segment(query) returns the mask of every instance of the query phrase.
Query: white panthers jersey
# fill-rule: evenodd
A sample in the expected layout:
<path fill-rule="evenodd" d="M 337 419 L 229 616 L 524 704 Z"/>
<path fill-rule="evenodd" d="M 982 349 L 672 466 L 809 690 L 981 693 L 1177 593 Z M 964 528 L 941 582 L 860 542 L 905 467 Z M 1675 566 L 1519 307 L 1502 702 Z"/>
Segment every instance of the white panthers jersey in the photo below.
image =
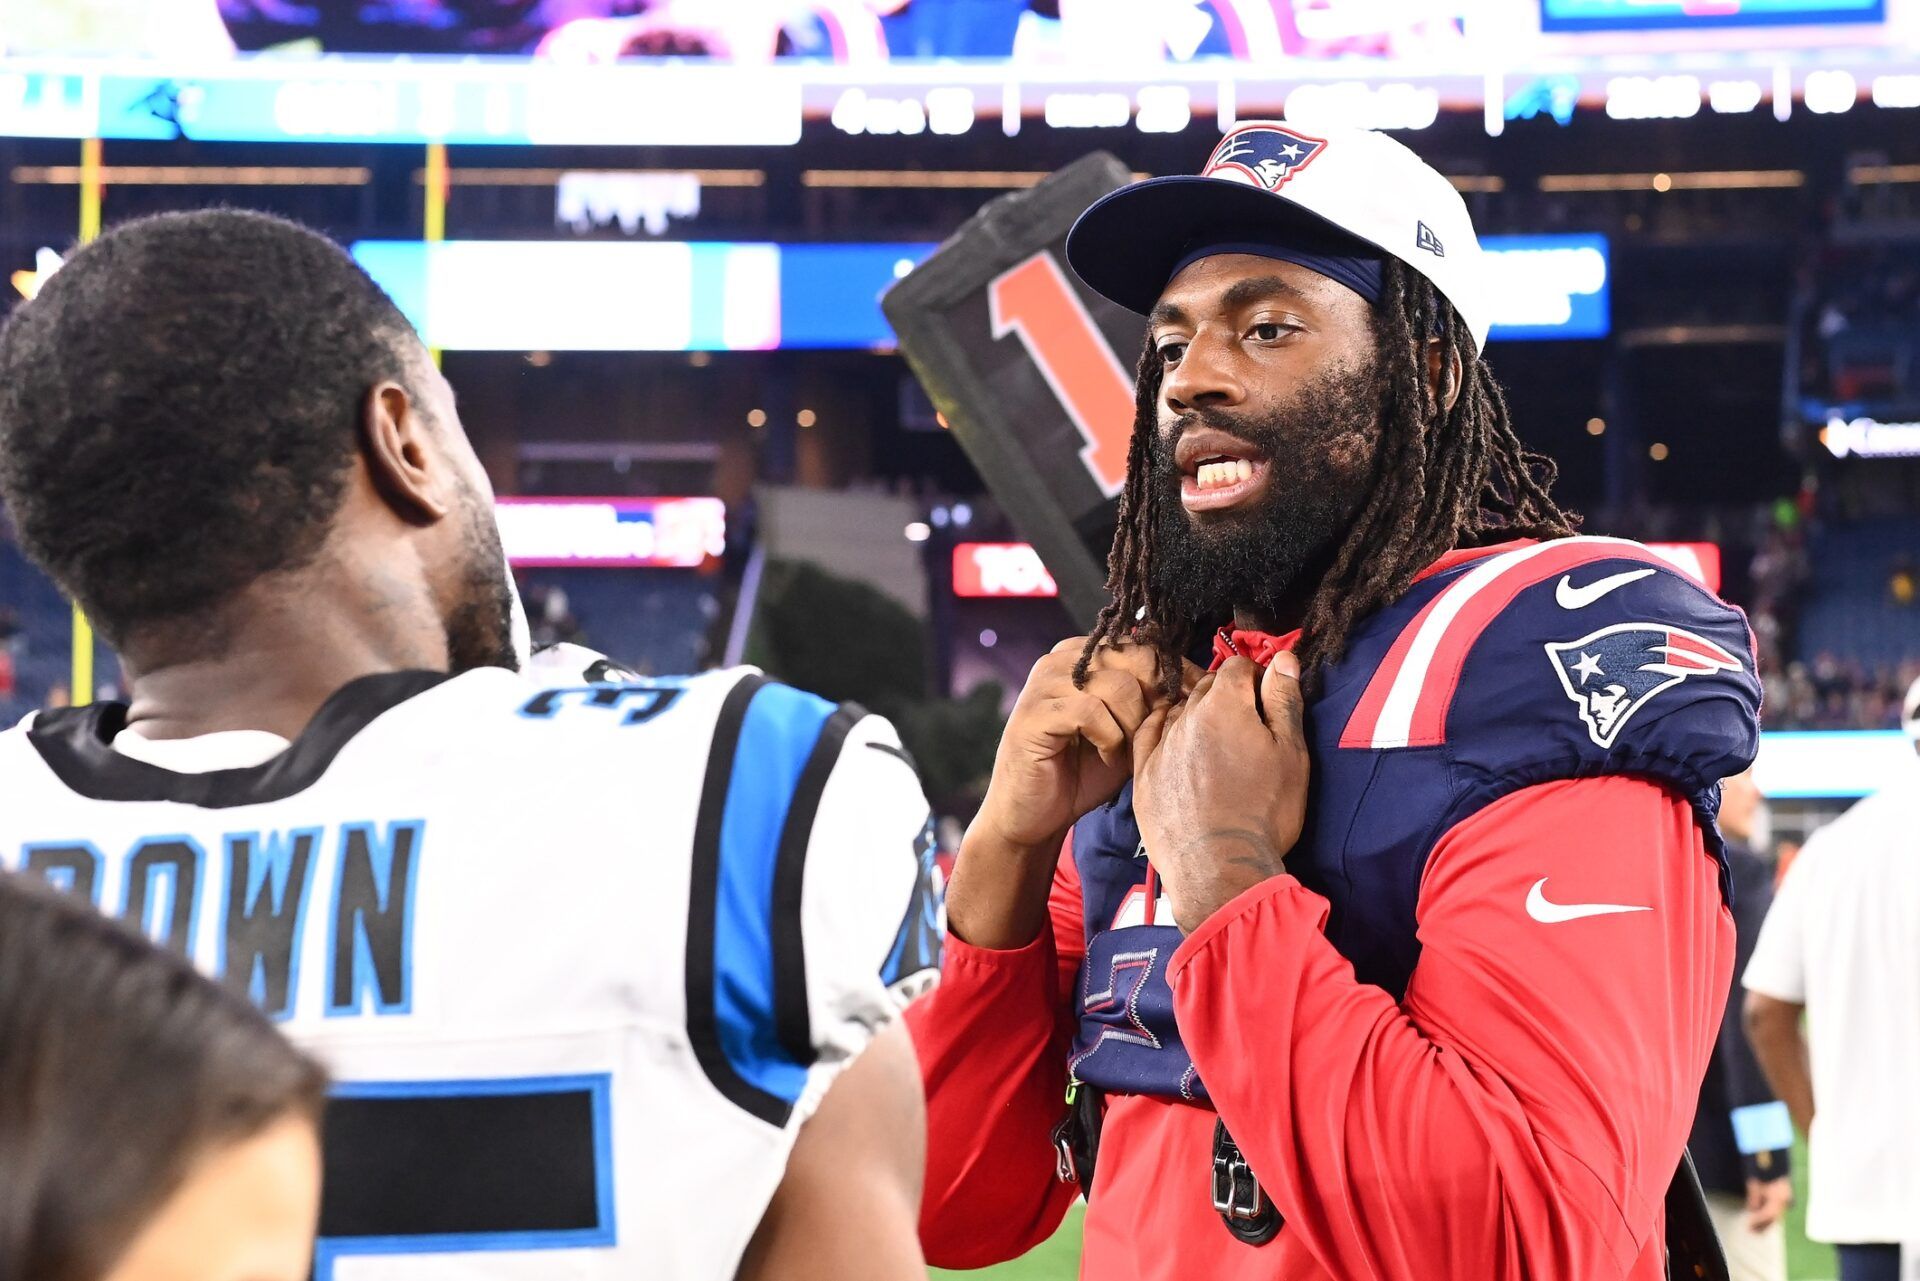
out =
<path fill-rule="evenodd" d="M 315 1276 L 321 1281 L 730 1278 L 781 1177 L 796 1133 L 836 1075 L 937 969 L 942 926 L 925 799 L 892 727 L 739 669 L 684 679 L 550 686 L 495 668 L 453 676 L 415 672 L 368 676 L 341 689 L 288 749 L 255 767 L 176 773 L 113 748 L 126 711 L 119 703 L 39 714 L 0 736 L 0 865 L 49 877 L 241 987 L 338 1078 L 327 1126 L 327 1190 Z"/>

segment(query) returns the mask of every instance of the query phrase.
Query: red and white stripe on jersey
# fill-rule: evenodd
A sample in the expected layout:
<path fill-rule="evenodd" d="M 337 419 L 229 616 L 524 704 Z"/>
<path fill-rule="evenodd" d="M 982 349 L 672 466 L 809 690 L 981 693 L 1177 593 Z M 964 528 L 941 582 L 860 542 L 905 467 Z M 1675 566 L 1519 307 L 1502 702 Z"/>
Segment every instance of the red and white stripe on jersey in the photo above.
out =
<path fill-rule="evenodd" d="M 1366 688 L 1342 734 L 1339 747 L 1380 749 L 1435 746 L 1445 741 L 1446 719 L 1465 663 L 1479 637 L 1522 590 L 1588 563 L 1622 558 L 1673 569 L 1671 561 L 1631 540 L 1581 536 L 1533 544 L 1486 558 L 1434 597 L 1401 632 Z"/>

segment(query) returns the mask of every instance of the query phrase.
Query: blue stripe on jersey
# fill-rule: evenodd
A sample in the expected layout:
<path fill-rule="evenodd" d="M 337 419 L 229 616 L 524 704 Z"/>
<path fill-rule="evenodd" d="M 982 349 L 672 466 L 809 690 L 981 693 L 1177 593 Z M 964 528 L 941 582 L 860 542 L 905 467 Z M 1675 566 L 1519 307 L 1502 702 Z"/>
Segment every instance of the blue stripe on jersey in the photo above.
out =
<path fill-rule="evenodd" d="M 834 705 L 812 695 L 770 683 L 752 696 L 734 757 L 722 822 L 715 924 L 715 1009 L 721 1046 L 737 1074 L 757 1088 L 792 1104 L 804 1089 L 807 1069 L 780 1045 L 775 1014 L 772 901 L 776 858 L 785 821 L 801 773 Z"/>

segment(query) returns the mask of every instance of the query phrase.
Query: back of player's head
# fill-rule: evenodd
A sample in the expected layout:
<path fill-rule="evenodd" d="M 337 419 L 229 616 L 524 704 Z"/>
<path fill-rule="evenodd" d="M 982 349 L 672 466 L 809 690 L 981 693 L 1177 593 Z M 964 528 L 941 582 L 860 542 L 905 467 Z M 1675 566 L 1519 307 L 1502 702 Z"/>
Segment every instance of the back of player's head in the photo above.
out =
<path fill-rule="evenodd" d="M 232 209 L 155 216 L 121 225 L 77 252 L 0 330 L 0 489 L 27 550 L 116 642 L 142 622 L 201 614 L 262 575 L 299 567 L 318 554 L 342 501 L 367 393 L 385 379 L 414 389 L 419 342 L 394 304 L 342 249 L 316 232 L 268 215 Z"/>
<path fill-rule="evenodd" d="M 0 1190 L 0 1277 L 58 1281 L 96 1281 L 200 1160 L 294 1115 L 316 1121 L 327 1089 L 324 1070 L 289 1044 L 244 996 L 197 973 L 190 964 L 78 900 L 22 876 L 0 874 Z"/>

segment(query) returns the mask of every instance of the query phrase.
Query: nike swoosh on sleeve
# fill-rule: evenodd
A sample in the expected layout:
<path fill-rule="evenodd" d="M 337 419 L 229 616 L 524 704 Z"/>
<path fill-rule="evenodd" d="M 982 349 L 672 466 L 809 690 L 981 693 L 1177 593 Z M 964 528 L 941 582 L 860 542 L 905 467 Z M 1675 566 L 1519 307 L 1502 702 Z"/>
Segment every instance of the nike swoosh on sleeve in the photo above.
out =
<path fill-rule="evenodd" d="M 1576 610 L 1591 604 L 1618 588 L 1656 573 L 1657 569 L 1647 568 L 1608 576 L 1581 587 L 1574 586 L 1569 575 L 1564 575 L 1556 585 L 1555 596 L 1556 603 L 1563 609 Z"/>
<path fill-rule="evenodd" d="M 1532 886 L 1526 901 L 1526 911 L 1531 918 L 1542 923 L 1559 923 L 1600 915 L 1649 911 L 1651 907 L 1600 903 L 1574 904 L 1553 903 L 1544 896 L 1543 888 L 1548 878 L 1543 877 Z"/>

